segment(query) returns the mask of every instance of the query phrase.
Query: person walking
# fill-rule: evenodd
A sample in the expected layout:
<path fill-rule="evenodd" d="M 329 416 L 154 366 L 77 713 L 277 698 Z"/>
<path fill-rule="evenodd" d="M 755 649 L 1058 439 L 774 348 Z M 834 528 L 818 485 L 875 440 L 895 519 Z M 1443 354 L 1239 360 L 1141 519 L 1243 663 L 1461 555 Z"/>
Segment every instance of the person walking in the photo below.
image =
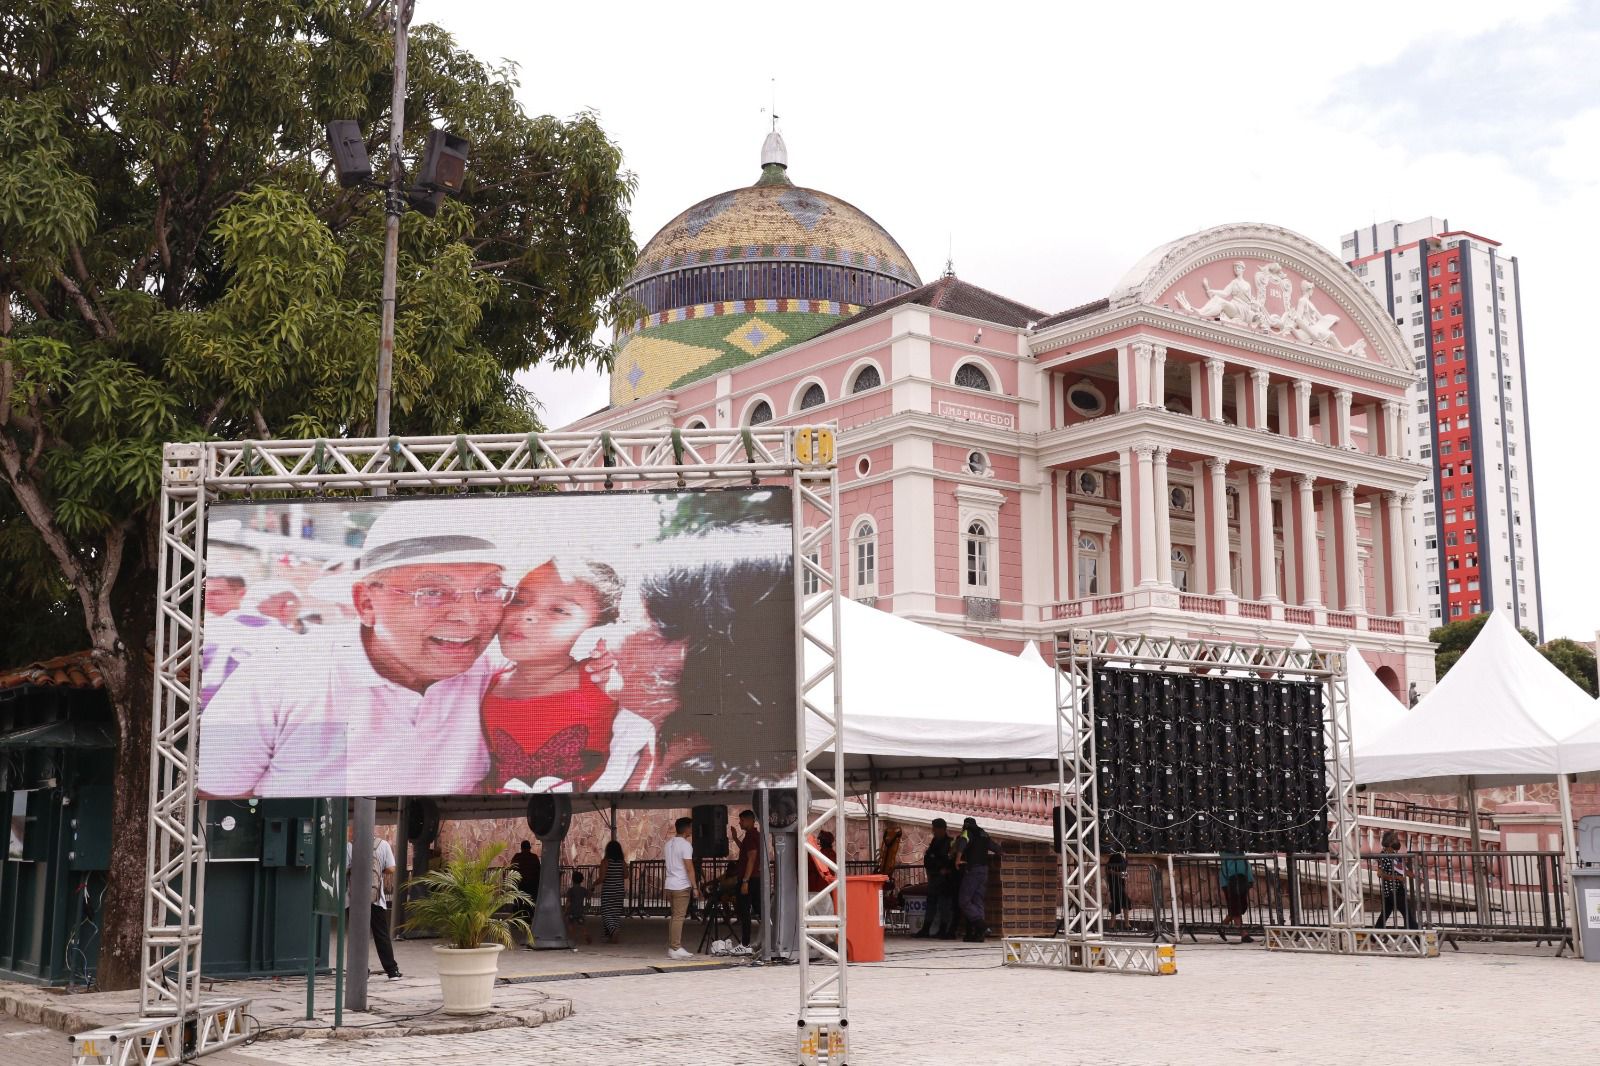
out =
<path fill-rule="evenodd" d="M 964 942 L 983 942 L 987 932 L 985 917 L 986 894 L 990 860 L 999 850 L 987 833 L 980 828 L 974 818 L 968 816 L 963 823 L 963 830 L 956 843 L 955 866 L 960 875 L 959 908 L 966 921 L 967 931 Z"/>
<path fill-rule="evenodd" d="M 686 960 L 694 955 L 682 947 L 682 931 L 691 898 L 697 893 L 692 840 L 693 819 L 689 817 L 679 817 L 675 823 L 675 834 L 667 843 L 664 850 L 665 880 L 664 884 L 670 907 L 666 956 L 675 960 Z"/>
<path fill-rule="evenodd" d="M 605 943 L 617 943 L 617 934 L 622 920 L 624 903 L 627 866 L 623 850 L 619 842 L 612 840 L 605 847 L 599 871 L 601 895 L 602 938 Z"/>
<path fill-rule="evenodd" d="M 1407 903 L 1406 883 L 1407 871 L 1400 853 L 1400 839 L 1393 830 L 1385 832 L 1382 838 L 1382 854 L 1377 861 L 1381 887 L 1382 911 L 1374 926 L 1383 929 L 1391 913 L 1398 911 L 1407 929 L 1415 928 L 1414 918 Z"/>
<path fill-rule="evenodd" d="M 1252 943 L 1253 939 L 1244 929 L 1244 916 L 1248 909 L 1250 893 L 1254 878 L 1250 863 L 1243 853 L 1235 851 L 1220 852 L 1219 879 L 1228 911 L 1219 928 L 1219 936 L 1226 943 L 1226 927 L 1231 924 L 1239 929 L 1241 943 Z"/>
<path fill-rule="evenodd" d="M 389 901 L 395 890 L 396 862 L 392 847 L 386 839 L 380 836 L 375 838 L 371 859 L 372 867 L 371 894 L 369 912 L 369 926 L 371 942 L 377 953 L 386 977 L 391 980 L 399 979 L 402 975 L 395 958 L 390 936 Z M 349 883 L 349 873 L 353 860 L 353 826 L 347 829 L 346 862 L 346 887 Z M 352 908 L 347 894 L 346 901 L 347 923 L 350 915 L 359 915 L 359 909 Z"/>

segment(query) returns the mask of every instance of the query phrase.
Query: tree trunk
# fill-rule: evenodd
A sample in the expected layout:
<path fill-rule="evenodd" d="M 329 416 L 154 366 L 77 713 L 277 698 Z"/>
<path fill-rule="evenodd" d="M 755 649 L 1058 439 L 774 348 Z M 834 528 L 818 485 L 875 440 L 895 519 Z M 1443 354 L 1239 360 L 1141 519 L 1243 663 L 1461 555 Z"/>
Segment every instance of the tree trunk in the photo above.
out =
<path fill-rule="evenodd" d="M 149 826 L 149 792 L 154 683 L 151 655 L 155 633 L 156 600 L 155 565 L 135 548 L 120 572 L 112 604 L 122 647 L 99 648 L 103 631 L 92 618 L 89 625 L 97 646 L 94 656 L 119 728 L 114 775 L 113 824 L 119 830 L 114 833 L 102 914 L 102 928 L 96 981 L 100 990 L 119 990 L 137 987 L 142 967 L 142 940 Z"/>

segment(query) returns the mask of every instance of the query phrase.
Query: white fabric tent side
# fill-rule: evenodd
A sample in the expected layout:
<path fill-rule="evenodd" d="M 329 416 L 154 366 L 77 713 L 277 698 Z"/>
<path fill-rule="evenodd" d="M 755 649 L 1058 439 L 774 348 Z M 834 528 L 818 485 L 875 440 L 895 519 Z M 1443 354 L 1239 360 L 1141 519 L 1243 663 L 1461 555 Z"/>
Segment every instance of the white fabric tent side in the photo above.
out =
<path fill-rule="evenodd" d="M 1563 741 L 1599 718 L 1594 701 L 1527 643 L 1501 611 L 1493 613 L 1472 645 L 1428 696 L 1370 744 L 1356 747 L 1355 779 L 1364 785 L 1435 792 L 1457 792 L 1471 776 L 1477 788 L 1548 781 L 1564 771 Z"/>
<path fill-rule="evenodd" d="M 842 641 L 841 654 L 847 783 L 918 790 L 1000 784 L 1053 784 L 1057 780 L 1054 673 L 974 642 L 849 600 L 840 601 Z M 818 722 L 813 717 L 807 743 L 818 743 Z M 808 674 L 818 665 L 808 660 Z"/>
<path fill-rule="evenodd" d="M 1600 775 L 1600 699 L 1593 702 L 1594 720 L 1565 738 L 1562 745 L 1564 766 L 1568 773 L 1584 775 L 1586 780 L 1591 780 Z"/>
<path fill-rule="evenodd" d="M 1400 722 L 1407 714 L 1408 710 L 1379 679 L 1356 647 L 1352 645 L 1345 650 L 1352 741 L 1357 752 L 1370 745 Z"/>

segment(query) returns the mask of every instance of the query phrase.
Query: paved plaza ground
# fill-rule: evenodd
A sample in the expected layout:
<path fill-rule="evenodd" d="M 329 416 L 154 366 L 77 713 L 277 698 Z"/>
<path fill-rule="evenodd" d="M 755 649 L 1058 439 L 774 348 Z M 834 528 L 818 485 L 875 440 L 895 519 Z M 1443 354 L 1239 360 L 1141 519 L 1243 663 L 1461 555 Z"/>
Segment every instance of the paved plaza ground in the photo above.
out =
<path fill-rule="evenodd" d="M 1406 1063 L 1573 1062 L 1593 1058 L 1600 1043 L 1600 965 L 1550 957 L 1550 949 L 1471 945 L 1429 961 L 1269 953 L 1257 945 L 1185 944 L 1179 948 L 1177 976 L 1123 976 L 1002 968 L 999 947 L 895 940 L 885 963 L 851 968 L 852 1062 L 860 1064 L 1161 1063 L 1341 1062 L 1375 1058 Z M 417 1061 L 452 1066 L 535 1063 L 635 1066 L 655 1065 L 792 1063 L 792 1033 L 798 998 L 796 971 L 783 966 L 674 970 L 641 943 L 614 951 L 509 953 L 505 973 L 564 977 L 500 987 L 501 998 L 540 989 L 547 1006 L 570 1001 L 571 1016 L 538 1026 L 453 1035 L 351 1040 L 306 1039 L 268 1040 L 207 1059 L 216 1066 L 361 1066 Z M 10 1020 L 0 1031 L 0 1065 L 67 1062 L 64 1035 Z M 372 991 L 389 999 L 381 1009 L 437 1002 L 427 979 L 407 977 L 403 991 L 378 977 Z M 402 966 L 420 972 L 427 944 L 402 945 Z M 663 970 L 614 976 L 571 976 L 642 968 L 647 961 Z M 263 1002 L 286 995 L 257 982 Z"/>

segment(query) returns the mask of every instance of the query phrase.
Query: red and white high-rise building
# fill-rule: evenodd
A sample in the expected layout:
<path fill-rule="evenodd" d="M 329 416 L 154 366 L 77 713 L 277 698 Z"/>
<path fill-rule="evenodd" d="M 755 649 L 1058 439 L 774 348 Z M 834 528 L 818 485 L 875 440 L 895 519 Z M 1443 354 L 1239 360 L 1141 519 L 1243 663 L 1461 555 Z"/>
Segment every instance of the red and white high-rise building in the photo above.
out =
<path fill-rule="evenodd" d="M 1413 512 L 1414 557 L 1423 615 L 1435 626 L 1495 609 L 1509 611 L 1518 625 L 1544 636 L 1518 264 L 1496 241 L 1450 225 L 1448 220 L 1428 217 L 1408 223 L 1385 221 L 1344 234 L 1340 254 L 1389 313 L 1408 344 L 1418 376 L 1407 403 L 1409 454 L 1432 465 L 1432 477 Z"/>

